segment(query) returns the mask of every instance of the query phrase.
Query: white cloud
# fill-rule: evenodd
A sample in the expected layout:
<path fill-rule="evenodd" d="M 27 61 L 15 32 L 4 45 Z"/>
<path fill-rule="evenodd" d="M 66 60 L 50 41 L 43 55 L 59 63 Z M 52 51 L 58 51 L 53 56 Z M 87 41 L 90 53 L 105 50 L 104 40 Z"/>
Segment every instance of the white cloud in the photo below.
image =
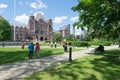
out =
<path fill-rule="evenodd" d="M 9 6 L 5 4 L 0 4 L 0 8 L 7 8 Z"/>
<path fill-rule="evenodd" d="M 19 1 L 19 5 L 22 5 L 22 3 L 23 2 Z"/>
<path fill-rule="evenodd" d="M 36 2 L 32 2 L 30 5 L 32 8 L 37 9 L 43 8 L 47 8 L 47 6 L 40 0 L 36 0 Z"/>
<path fill-rule="evenodd" d="M 27 24 L 28 22 L 28 18 L 30 17 L 25 14 L 23 14 L 19 16 L 16 16 L 15 21 L 16 21 Z"/>
<path fill-rule="evenodd" d="M 72 22 L 78 21 L 79 17 L 77 16 L 73 17 L 70 19 Z"/>
<path fill-rule="evenodd" d="M 62 16 L 60 17 L 55 17 L 54 21 L 52 22 L 57 23 L 62 23 L 66 18 L 67 20 L 67 16 Z"/>

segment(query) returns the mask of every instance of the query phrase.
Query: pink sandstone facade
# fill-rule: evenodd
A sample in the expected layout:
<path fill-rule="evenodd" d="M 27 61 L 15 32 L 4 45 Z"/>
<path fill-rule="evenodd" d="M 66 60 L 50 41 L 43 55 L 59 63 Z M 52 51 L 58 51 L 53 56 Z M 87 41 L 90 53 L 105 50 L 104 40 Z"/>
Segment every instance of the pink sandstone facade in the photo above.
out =
<path fill-rule="evenodd" d="M 21 27 L 16 26 L 15 31 L 15 40 L 18 41 L 24 41 L 28 39 L 31 39 L 35 41 L 51 40 L 52 40 L 53 32 L 53 24 L 51 19 L 45 20 L 43 16 L 39 13 L 38 13 L 36 17 L 31 15 L 32 16 L 29 16 L 28 26 L 26 27 L 19 26 Z M 14 28 L 12 25 L 13 34 L 14 36 Z"/>
<path fill-rule="evenodd" d="M 27 27 L 17 26 L 15 28 L 15 40 L 18 41 L 25 41 L 26 40 L 28 35 L 28 31 Z M 12 26 L 12 36 L 13 34 L 12 39 L 14 39 L 14 26 Z"/>
<path fill-rule="evenodd" d="M 53 32 L 53 27 L 52 20 L 51 19 L 45 20 L 41 14 L 37 14 L 37 18 L 33 17 L 35 16 L 31 16 L 29 17 L 28 26 L 28 35 L 30 35 L 31 36 L 33 40 L 43 41 L 44 40 L 52 40 Z"/>

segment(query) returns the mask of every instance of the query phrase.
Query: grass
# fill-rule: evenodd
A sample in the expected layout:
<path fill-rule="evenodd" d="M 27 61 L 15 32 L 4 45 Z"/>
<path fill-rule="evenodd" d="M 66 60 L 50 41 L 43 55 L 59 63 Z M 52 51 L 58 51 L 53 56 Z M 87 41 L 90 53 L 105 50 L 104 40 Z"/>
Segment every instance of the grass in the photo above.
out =
<path fill-rule="evenodd" d="M 12 48 L 6 47 L 2 48 L 1 46 L 0 51 L 0 65 L 8 63 L 11 63 L 21 61 L 28 60 L 28 51 L 27 47 L 24 49 L 23 50 L 19 47 L 10 47 Z M 42 57 L 53 55 L 58 54 L 60 54 L 64 53 L 64 52 L 63 48 L 41 48 L 40 55 Z M 36 57 L 35 52 L 33 58 L 36 59 Z M 76 49 L 73 51 L 77 51 L 81 49 Z"/>
<path fill-rule="evenodd" d="M 120 80 L 120 50 L 111 50 L 104 52 L 104 54 L 96 55 L 85 56 L 85 57 L 77 59 L 72 62 L 68 62 L 54 67 L 52 67 L 43 71 L 35 73 L 34 74 L 23 79 L 24 80 Z"/>

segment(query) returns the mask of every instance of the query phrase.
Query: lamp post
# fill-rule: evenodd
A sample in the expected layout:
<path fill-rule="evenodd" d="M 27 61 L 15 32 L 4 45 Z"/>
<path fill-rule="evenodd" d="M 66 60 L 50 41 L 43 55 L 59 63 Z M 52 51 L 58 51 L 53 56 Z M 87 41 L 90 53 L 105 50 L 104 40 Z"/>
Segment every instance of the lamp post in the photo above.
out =
<path fill-rule="evenodd" d="M 70 42 L 69 45 L 69 61 L 72 62 L 72 47 Z"/>
<path fill-rule="evenodd" d="M 16 0 L 14 0 L 14 41 L 16 41 L 15 30 L 15 25 L 16 27 L 15 22 L 15 18 L 16 10 L 15 12 L 16 6 Z"/>
<path fill-rule="evenodd" d="M 75 26 L 73 26 L 73 49 L 75 45 Z"/>

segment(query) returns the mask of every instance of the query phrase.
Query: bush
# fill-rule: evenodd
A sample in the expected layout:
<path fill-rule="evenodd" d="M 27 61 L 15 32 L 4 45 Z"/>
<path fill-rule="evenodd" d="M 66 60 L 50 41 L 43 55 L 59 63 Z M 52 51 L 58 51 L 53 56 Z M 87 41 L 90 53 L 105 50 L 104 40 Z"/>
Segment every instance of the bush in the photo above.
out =
<path fill-rule="evenodd" d="M 71 44 L 77 47 L 84 47 L 89 46 L 91 45 L 87 42 L 78 41 L 72 42 L 74 41 L 69 41 Z"/>
<path fill-rule="evenodd" d="M 103 41 L 90 41 L 89 44 L 92 45 L 99 45 L 110 46 L 111 44 L 111 42 Z"/>
<path fill-rule="evenodd" d="M 111 44 L 111 42 L 105 41 L 73 41 L 75 42 L 71 41 L 67 41 L 69 42 L 73 45 L 77 47 L 85 47 L 93 45 L 97 45 L 110 46 Z"/>

